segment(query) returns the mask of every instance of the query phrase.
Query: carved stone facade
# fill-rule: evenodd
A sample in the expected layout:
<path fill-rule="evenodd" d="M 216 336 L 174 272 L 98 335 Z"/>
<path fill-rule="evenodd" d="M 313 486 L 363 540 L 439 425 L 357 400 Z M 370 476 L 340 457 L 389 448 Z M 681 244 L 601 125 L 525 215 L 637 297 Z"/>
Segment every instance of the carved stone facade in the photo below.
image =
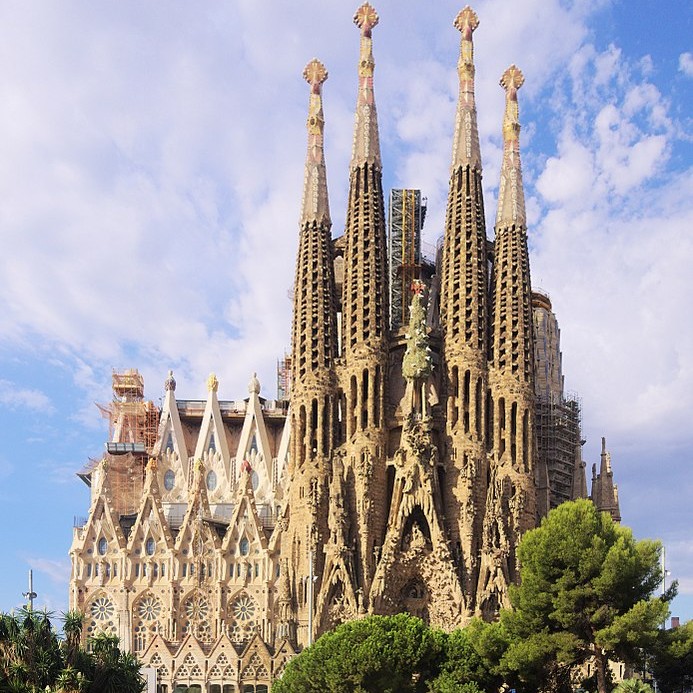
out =
<path fill-rule="evenodd" d="M 458 104 L 454 130 L 445 233 L 435 273 L 411 285 L 409 322 L 396 331 L 389 330 L 388 268 L 379 138 L 374 91 L 373 33 L 379 15 L 365 3 L 353 18 L 360 31 L 357 100 L 345 235 L 332 240 L 325 161 L 322 89 L 328 71 L 315 59 L 303 71 L 309 86 L 308 141 L 294 295 L 291 389 L 288 401 L 270 402 L 260 397 L 260 384 L 253 376 L 245 401 L 219 401 L 217 378 L 210 376 L 206 401 L 177 401 L 172 373 L 167 380 L 161 409 L 146 401 L 139 373 L 114 374 L 114 401 L 109 410 L 113 431 L 104 457 L 82 476 L 93 492 L 88 520 L 75 530 L 72 548 L 71 606 L 87 613 L 86 633 L 111 632 L 157 672 L 161 693 L 204 690 L 220 693 L 263 691 L 300 647 L 339 623 L 368 614 L 413 613 L 435 626 L 450 630 L 476 615 L 491 619 L 508 601 L 508 586 L 519 578 L 515 552 L 519 540 L 547 506 L 537 462 L 532 304 L 519 142 L 518 94 L 523 74 L 512 65 L 500 80 L 507 97 L 503 127 L 504 149 L 494 243 L 487 241 L 474 88 L 473 35 L 479 20 L 469 7 L 459 13 L 454 24 L 461 33 Z"/>

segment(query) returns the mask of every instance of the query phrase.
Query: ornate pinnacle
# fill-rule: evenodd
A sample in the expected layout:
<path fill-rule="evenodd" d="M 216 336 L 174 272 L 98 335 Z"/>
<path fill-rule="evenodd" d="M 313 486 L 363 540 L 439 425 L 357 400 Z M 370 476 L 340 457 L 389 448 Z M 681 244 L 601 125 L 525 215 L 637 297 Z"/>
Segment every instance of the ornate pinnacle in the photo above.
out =
<path fill-rule="evenodd" d="M 370 36 L 371 30 L 379 23 L 379 17 L 376 11 L 370 4 L 366 2 L 358 8 L 354 16 L 353 21 L 361 30 L 363 36 Z"/>
<path fill-rule="evenodd" d="M 517 91 L 524 83 L 524 75 L 513 63 L 504 73 L 500 81 L 500 84 L 506 92 L 506 103 L 503 130 L 504 140 L 518 139 L 520 127 L 519 122 L 519 112 L 517 98 Z"/>
<path fill-rule="evenodd" d="M 463 35 L 466 40 L 471 40 L 471 33 L 477 28 L 479 24 L 478 16 L 470 6 L 467 6 L 459 12 L 454 21 L 454 25 Z"/>
<path fill-rule="evenodd" d="M 361 31 L 360 53 L 358 70 L 359 78 L 359 87 L 351 165 L 352 169 L 365 164 L 373 164 L 381 168 L 379 140 L 373 85 L 373 79 L 375 64 L 372 51 L 372 29 L 378 24 L 379 18 L 374 8 L 368 3 L 363 3 L 354 16 L 354 22 Z"/>
<path fill-rule="evenodd" d="M 498 201 L 498 211 L 496 221 L 496 227 L 502 227 L 509 225 L 522 225 L 526 224 L 525 205 L 520 160 L 519 137 L 520 129 L 517 91 L 524 83 L 524 76 L 520 69 L 513 64 L 503 73 L 500 84 L 506 92 L 506 99 L 503 129 L 504 150 Z"/>
<path fill-rule="evenodd" d="M 472 35 L 479 24 L 477 14 L 467 5 L 457 16 L 454 21 L 454 25 L 461 33 L 460 53 L 457 67 L 460 82 L 453 149 L 452 170 L 463 166 L 475 167 L 481 170 L 481 161 L 479 144 L 474 91 L 474 78 L 475 74 Z"/>
<path fill-rule="evenodd" d="M 167 378 L 165 382 L 165 391 L 175 391 L 176 387 L 176 381 L 173 374 L 173 370 L 169 370 Z"/>
<path fill-rule="evenodd" d="M 308 82 L 311 87 L 307 125 L 308 133 L 308 148 L 305 168 L 303 197 L 301 219 L 301 226 L 313 222 L 330 226 L 330 218 L 324 155 L 324 119 L 322 101 L 322 85 L 328 77 L 328 73 L 323 63 L 316 59 L 312 59 L 306 66 L 303 72 L 304 79 Z"/>
<path fill-rule="evenodd" d="M 328 73 L 323 63 L 322 63 L 314 57 L 306 66 L 303 72 L 304 79 L 312 86 L 314 91 L 325 82 L 328 76 Z"/>
<path fill-rule="evenodd" d="M 516 92 L 524 83 L 524 76 L 520 69 L 515 65 L 513 64 L 507 68 L 500 80 L 500 84 L 506 91 L 511 98 L 516 98 Z"/>
<path fill-rule="evenodd" d="M 211 373 L 207 380 L 207 387 L 209 392 L 217 392 L 218 388 L 219 382 L 215 374 Z"/>

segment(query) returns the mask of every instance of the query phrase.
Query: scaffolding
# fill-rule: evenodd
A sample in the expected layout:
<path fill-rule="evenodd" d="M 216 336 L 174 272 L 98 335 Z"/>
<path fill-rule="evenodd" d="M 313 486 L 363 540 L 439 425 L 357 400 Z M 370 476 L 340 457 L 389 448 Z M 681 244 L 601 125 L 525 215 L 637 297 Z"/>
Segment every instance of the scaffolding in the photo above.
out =
<path fill-rule="evenodd" d="M 284 354 L 284 358 L 277 361 L 277 401 L 288 401 L 290 396 L 291 388 L 291 355 Z"/>
<path fill-rule="evenodd" d="M 389 272 L 390 276 L 389 289 L 390 319 L 391 329 L 395 331 L 409 322 L 409 306 L 411 302 L 413 281 L 421 278 L 421 235 L 426 213 L 426 199 L 421 197 L 421 190 L 409 189 L 392 189 L 390 193 L 389 206 L 388 247 Z"/>
<path fill-rule="evenodd" d="M 560 503 L 581 497 L 582 493 L 579 483 L 578 468 L 582 466 L 581 451 L 582 444 L 581 433 L 581 403 L 578 397 L 572 393 L 565 396 L 556 396 L 538 397 L 536 405 L 536 419 L 537 445 L 540 462 L 545 464 L 548 473 L 550 496 L 550 508 L 557 507 Z"/>
<path fill-rule="evenodd" d="M 153 402 L 144 399 L 144 379 L 136 368 L 122 371 L 113 370 L 112 377 L 113 400 L 107 405 L 97 405 L 102 414 L 109 422 L 109 441 L 106 446 L 109 453 L 116 454 L 132 453 L 137 454 L 151 454 L 156 441 L 160 411 Z"/>
<path fill-rule="evenodd" d="M 143 488 L 147 459 L 153 452 L 157 437 L 160 412 L 153 402 L 144 399 L 144 379 L 136 368 L 122 371 L 113 370 L 112 377 L 113 400 L 107 405 L 96 404 L 101 413 L 109 422 L 109 436 L 103 461 L 106 467 L 110 486 L 112 507 L 121 518 L 137 512 Z M 90 460 L 90 463 L 80 476 L 89 484 L 96 465 L 103 460 Z"/>

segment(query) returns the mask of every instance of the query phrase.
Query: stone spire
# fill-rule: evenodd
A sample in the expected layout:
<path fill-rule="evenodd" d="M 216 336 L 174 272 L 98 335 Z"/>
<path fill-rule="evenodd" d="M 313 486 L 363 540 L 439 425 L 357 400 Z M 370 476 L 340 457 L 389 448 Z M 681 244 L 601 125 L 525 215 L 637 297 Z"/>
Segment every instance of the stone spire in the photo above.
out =
<path fill-rule="evenodd" d="M 517 91 L 525 80 L 517 66 L 511 65 L 504 73 L 500 83 L 506 92 L 506 105 L 503 126 L 504 151 L 500 182 L 496 228 L 493 299 L 492 363 L 499 372 L 508 374 L 512 379 L 533 385 L 533 360 L 532 297 L 531 293 L 524 198 L 520 161 Z"/>
<path fill-rule="evenodd" d="M 295 279 L 292 339 L 292 385 L 290 397 L 291 434 L 289 471 L 291 478 L 287 502 L 287 526 L 281 542 L 282 562 L 288 567 L 287 584 L 298 585 L 303 576 L 308 575 L 310 555 L 317 574 L 321 574 L 325 554 L 317 549 L 328 539 L 328 508 L 326 496 L 323 491 L 332 449 L 336 446 L 337 406 L 337 382 L 334 368 L 337 349 L 336 295 L 330 221 L 323 146 L 324 119 L 322 107 L 321 86 L 327 77 L 325 67 L 314 58 L 306 67 L 303 74 L 310 87 L 309 113 L 307 122 L 308 144 Z M 304 623 L 308 620 L 307 605 L 294 599 L 284 599 L 282 621 L 286 632 L 291 633 L 297 618 Z M 292 604 L 299 609 L 294 614 Z"/>
<path fill-rule="evenodd" d="M 593 465 L 592 482 L 592 490 L 591 499 L 600 512 L 608 512 L 612 517 L 615 522 L 620 522 L 621 518 L 620 511 L 620 506 L 618 496 L 618 487 L 614 483 L 612 466 L 611 465 L 611 455 L 606 448 L 606 439 L 602 436 L 602 443 L 599 474 L 596 471 L 596 465 Z"/>
<path fill-rule="evenodd" d="M 477 167 L 481 171 L 481 162 L 474 89 L 474 82 L 475 72 L 472 34 L 479 24 L 478 15 L 467 5 L 456 17 L 454 25 L 461 33 L 460 53 L 457 67 L 459 78 L 459 93 L 456 117 L 452 161 L 452 171 L 461 166 Z"/>
<path fill-rule="evenodd" d="M 525 205 L 521 169 L 519 141 L 520 128 L 517 92 L 524 82 L 524 77 L 522 73 L 515 65 L 511 65 L 502 76 L 500 83 L 506 93 L 505 112 L 503 126 L 503 158 L 499 190 L 498 209 L 496 221 L 496 227 L 512 225 L 521 226 L 526 225 Z"/>
<path fill-rule="evenodd" d="M 472 34 L 480 22 L 471 8 L 466 7 L 456 17 L 454 25 L 461 33 L 460 55 L 458 63 L 459 95 L 455 127 L 442 259 L 440 307 L 447 396 L 446 409 L 446 431 L 453 451 L 456 485 L 454 492 L 446 495 L 445 514 L 450 523 L 451 538 L 459 553 L 465 579 L 465 591 L 473 601 L 478 571 L 479 540 L 486 492 L 486 449 L 484 441 L 485 405 L 488 385 L 487 356 L 488 265 L 480 154 L 474 93 L 474 72 Z"/>
<path fill-rule="evenodd" d="M 372 49 L 372 29 L 378 24 L 379 18 L 374 8 L 368 3 L 364 3 L 357 11 L 354 17 L 354 22 L 361 31 L 360 53 L 358 70 L 359 78 L 359 87 L 357 101 L 351 165 L 352 170 L 364 164 L 372 164 L 380 170 L 381 166 L 379 139 L 373 84 L 373 77 L 375 64 Z"/>
<path fill-rule="evenodd" d="M 293 383 L 291 400 L 294 417 L 302 417 L 304 437 L 295 436 L 291 455 L 295 464 L 314 455 L 319 448 L 325 455 L 332 445 L 332 412 L 323 407 L 323 396 L 334 394 L 335 384 L 333 368 L 337 342 L 335 290 L 329 210 L 323 147 L 324 120 L 322 107 L 321 86 L 327 77 L 327 72 L 323 64 L 314 59 L 306 67 L 303 74 L 310 87 L 309 115 L 307 123 L 308 139 L 303 203 L 300 221 L 300 231 L 294 294 L 294 311 L 292 355 Z M 320 415 L 311 413 L 314 407 L 320 409 Z M 320 404 L 315 404 L 311 398 L 316 396 Z"/>
<path fill-rule="evenodd" d="M 387 255 L 381 164 L 373 86 L 372 30 L 379 18 L 371 4 L 365 3 L 357 11 L 354 20 L 362 33 L 358 73 L 359 86 L 356 110 L 353 154 L 350 169 L 348 204 L 344 237 L 344 272 L 342 296 L 342 357 L 345 367 L 340 370 L 340 388 L 344 397 L 343 438 L 359 452 L 346 462 L 356 467 L 351 474 L 355 487 L 349 491 L 357 500 L 359 510 L 353 519 L 359 536 L 356 542 L 358 586 L 366 596 L 375 567 L 375 547 L 381 544 L 385 529 L 386 449 L 385 395 L 388 357 Z"/>
<path fill-rule="evenodd" d="M 523 84 L 523 75 L 513 64 L 504 74 L 500 84 L 506 91 L 506 108 L 503 126 L 504 152 L 499 195 L 499 208 L 495 230 L 489 382 L 490 397 L 487 409 L 488 442 L 491 452 L 489 459 L 489 476 L 482 536 L 481 566 L 476 603 L 481 614 L 487 617 L 508 603 L 507 586 L 520 578 L 515 552 L 522 534 L 536 525 L 537 495 L 535 476 L 536 464 L 534 366 L 534 348 L 531 288 L 519 152 L 519 127 L 516 90 Z"/>
<path fill-rule="evenodd" d="M 304 69 L 303 76 L 310 86 L 309 112 L 307 121 L 308 143 L 305 167 L 303 197 L 301 217 L 301 227 L 309 222 L 331 226 L 327 188 L 326 170 L 324 154 L 324 118 L 322 100 L 322 85 L 328 77 L 327 71 L 320 61 L 314 59 Z"/>

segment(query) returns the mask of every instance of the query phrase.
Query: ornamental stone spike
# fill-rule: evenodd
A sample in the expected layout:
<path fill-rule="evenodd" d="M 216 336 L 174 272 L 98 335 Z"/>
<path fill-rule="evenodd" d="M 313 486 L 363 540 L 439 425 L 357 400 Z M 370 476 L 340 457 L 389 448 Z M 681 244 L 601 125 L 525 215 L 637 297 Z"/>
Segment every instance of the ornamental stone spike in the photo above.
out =
<path fill-rule="evenodd" d="M 517 92 L 524 82 L 524 77 L 521 71 L 515 65 L 511 65 L 504 73 L 499 83 L 506 92 L 505 112 L 503 124 L 503 158 L 499 188 L 498 209 L 496 223 L 496 228 L 514 225 L 523 227 L 526 223 L 525 204 L 521 170 L 519 139 L 520 125 Z"/>
<path fill-rule="evenodd" d="M 365 3 L 359 7 L 354 17 L 354 22 L 361 31 L 360 53 L 358 70 L 359 78 L 359 87 L 357 101 L 351 165 L 352 170 L 364 164 L 372 164 L 381 170 L 381 161 L 377 120 L 373 83 L 373 77 L 375 64 L 372 51 L 372 29 L 378 24 L 379 18 L 374 8 L 369 3 Z"/>
<path fill-rule="evenodd" d="M 479 24 L 477 14 L 467 5 L 457 16 L 453 24 L 461 33 L 460 53 L 457 67 L 459 78 L 459 93 L 455 125 L 452 162 L 451 167 L 453 171 L 462 166 L 476 167 L 481 171 L 481 162 L 474 89 L 474 82 L 475 72 L 472 34 Z"/>
<path fill-rule="evenodd" d="M 309 111 L 307 122 L 308 138 L 307 153 L 305 167 L 302 207 L 300 222 L 301 228 L 309 223 L 314 222 L 319 225 L 331 226 L 324 152 L 324 118 L 322 100 L 322 85 L 328 77 L 328 72 L 320 61 L 313 59 L 306 66 L 303 73 L 304 78 L 310 86 Z"/>

